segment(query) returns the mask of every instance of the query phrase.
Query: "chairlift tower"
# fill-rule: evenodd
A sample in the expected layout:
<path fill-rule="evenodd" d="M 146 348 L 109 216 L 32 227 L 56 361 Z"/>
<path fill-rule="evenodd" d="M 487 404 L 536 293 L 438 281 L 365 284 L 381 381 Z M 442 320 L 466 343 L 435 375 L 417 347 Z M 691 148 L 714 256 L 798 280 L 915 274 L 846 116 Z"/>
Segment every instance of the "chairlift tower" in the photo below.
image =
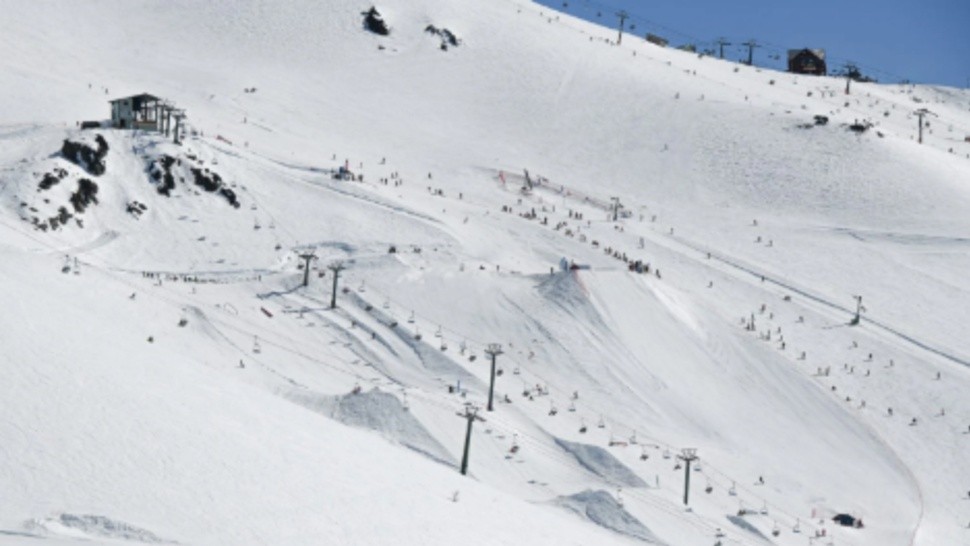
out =
<path fill-rule="evenodd" d="M 336 305 L 336 300 L 338 281 L 340 272 L 344 270 L 345 268 L 344 264 L 340 261 L 336 261 L 328 265 L 327 268 L 333 272 L 333 282 L 332 297 L 330 307 L 332 309 L 334 309 Z"/>
<path fill-rule="evenodd" d="M 489 394 L 487 408 L 489 412 L 493 411 L 493 398 L 496 373 L 496 360 L 497 356 L 503 354 L 503 352 L 500 344 L 496 343 L 490 343 L 485 350 L 485 353 L 491 358 L 491 368 Z"/>
<path fill-rule="evenodd" d="M 622 10 L 615 15 L 619 18 L 619 31 L 617 44 L 619 45 L 622 41 L 623 32 L 624 28 L 625 21 L 628 17 L 629 19 L 629 15 L 626 11 Z"/>
<path fill-rule="evenodd" d="M 849 325 L 854 326 L 860 324 L 861 320 L 861 312 L 864 312 L 866 310 L 862 303 L 862 295 L 854 295 L 853 297 L 857 303 L 855 314 Z"/>
<path fill-rule="evenodd" d="M 684 505 L 688 507 L 689 493 L 690 471 L 692 461 L 699 460 L 696 454 L 697 450 L 696 448 L 684 448 L 678 458 L 685 462 L 685 474 L 684 497 Z"/>
<path fill-rule="evenodd" d="M 761 47 L 753 38 L 739 45 L 744 46 L 748 48 L 748 52 L 747 65 L 752 67 L 753 63 L 753 52 L 755 48 Z"/>
<path fill-rule="evenodd" d="M 484 422 L 485 420 L 477 414 L 478 408 L 471 405 L 466 405 L 464 413 L 459 412 L 457 415 L 466 419 L 467 423 L 466 436 L 464 446 L 463 455 L 461 463 L 460 472 L 462 475 L 466 475 L 469 460 L 470 444 L 472 430 L 474 421 L 478 420 Z"/>
<path fill-rule="evenodd" d="M 307 287 L 308 285 L 310 266 L 311 261 L 319 259 L 314 253 L 310 252 L 305 252 L 307 253 L 300 254 L 299 258 L 303 259 L 305 263 L 304 266 L 304 270 L 303 287 Z"/>
<path fill-rule="evenodd" d="M 928 116 L 932 116 L 936 117 L 936 115 L 930 111 L 924 108 L 922 108 L 913 113 L 918 117 L 918 143 L 921 144 L 923 143 L 923 137 L 924 117 Z"/>
<path fill-rule="evenodd" d="M 174 144 L 179 145 L 181 144 L 180 136 L 180 129 L 182 124 L 182 120 L 186 117 L 184 111 L 179 109 L 172 109 L 172 116 L 175 120 L 175 125 L 173 135 L 173 140 Z"/>
<path fill-rule="evenodd" d="M 722 37 L 721 37 L 716 40 L 715 44 L 719 46 L 719 55 L 720 59 L 724 59 L 724 47 L 732 44 Z"/>
<path fill-rule="evenodd" d="M 160 106 L 162 116 L 159 119 L 159 132 L 164 134 L 165 138 L 170 135 L 172 114 L 175 110 L 175 105 L 169 101 L 163 101 Z"/>
<path fill-rule="evenodd" d="M 853 75 L 857 75 L 860 73 L 858 68 L 853 62 L 847 62 L 843 68 L 845 72 L 846 80 L 845 94 L 848 95 L 850 94 L 850 88 Z"/>

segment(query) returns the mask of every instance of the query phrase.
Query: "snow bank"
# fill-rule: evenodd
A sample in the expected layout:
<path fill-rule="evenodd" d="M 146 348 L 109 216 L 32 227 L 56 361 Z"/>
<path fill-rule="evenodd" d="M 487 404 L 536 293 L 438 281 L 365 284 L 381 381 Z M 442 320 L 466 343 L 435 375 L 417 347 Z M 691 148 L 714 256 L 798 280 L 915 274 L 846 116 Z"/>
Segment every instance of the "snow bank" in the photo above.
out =
<path fill-rule="evenodd" d="M 629 513 L 606 491 L 599 490 L 595 491 L 588 489 L 574 495 L 559 497 L 553 503 L 574 512 L 581 517 L 610 530 L 640 540 L 652 543 L 663 544 L 649 529 Z"/>
<path fill-rule="evenodd" d="M 612 484 L 630 487 L 647 487 L 646 483 L 627 467 L 606 450 L 602 448 L 586 444 L 576 443 L 557 438 L 556 442 L 561 448 L 574 457 L 581 466 Z"/>
<path fill-rule="evenodd" d="M 456 462 L 447 451 L 404 406 L 394 395 L 375 388 L 368 392 L 338 396 L 329 396 L 303 391 L 292 391 L 285 394 L 288 399 L 319 413 L 323 414 L 349 426 L 376 431 L 387 439 L 405 446 L 432 459 L 445 465 L 454 466 Z"/>

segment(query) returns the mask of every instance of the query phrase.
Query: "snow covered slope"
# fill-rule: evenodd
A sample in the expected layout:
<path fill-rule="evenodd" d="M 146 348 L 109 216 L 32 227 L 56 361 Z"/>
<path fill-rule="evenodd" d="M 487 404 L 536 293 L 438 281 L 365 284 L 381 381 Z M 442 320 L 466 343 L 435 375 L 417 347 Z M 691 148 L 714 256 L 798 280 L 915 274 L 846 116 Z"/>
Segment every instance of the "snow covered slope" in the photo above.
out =
<path fill-rule="evenodd" d="M 348 0 L 108 2 L 5 2 L 0 29 L 0 256 L 0 342 L 0 543 L 169 542 L 188 544 L 452 543 L 513 544 L 803 544 L 812 539 L 855 545 L 969 544 L 970 350 L 965 334 L 970 315 L 970 143 L 970 93 L 947 88 L 861 84 L 777 73 L 656 47 L 631 37 L 615 46 L 612 33 L 522 0 L 388 0 L 376 6 L 392 31 L 385 37 L 364 30 L 366 4 Z M 139 92 L 163 96 L 186 110 L 188 133 L 181 146 L 156 133 L 77 129 L 76 122 L 107 117 L 107 100 Z M 459 476 L 468 404 L 481 408 L 472 432 L 469 477 Z M 494 412 L 485 411 L 490 375 L 486 347 L 500 342 Z M 688 511 L 683 508 L 682 448 L 696 448 Z M 917 108 L 933 111 L 922 145 L 915 141 Z M 837 512 L 863 518 L 863 529 L 834 527 Z M 343 262 L 335 308 L 331 310 L 332 263 Z M 102 155 L 104 170 L 74 153 L 81 144 Z M 867 308 L 858 326 L 849 326 L 857 294 Z M 302 253 L 315 253 L 305 288 Z M 354 181 L 333 178 L 340 166 L 361 176 Z"/>

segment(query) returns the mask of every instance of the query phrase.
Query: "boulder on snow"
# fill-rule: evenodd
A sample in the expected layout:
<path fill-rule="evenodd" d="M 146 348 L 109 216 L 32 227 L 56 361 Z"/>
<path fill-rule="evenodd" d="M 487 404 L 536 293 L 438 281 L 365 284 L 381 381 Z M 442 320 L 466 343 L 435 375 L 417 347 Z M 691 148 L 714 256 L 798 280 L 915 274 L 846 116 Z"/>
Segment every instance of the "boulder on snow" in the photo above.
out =
<path fill-rule="evenodd" d="M 441 41 L 440 48 L 445 51 L 447 51 L 449 47 L 457 47 L 460 45 L 461 41 L 453 32 L 448 29 L 435 27 L 434 25 L 428 25 L 425 30 L 425 32 L 438 37 Z"/>
<path fill-rule="evenodd" d="M 370 9 L 361 13 L 364 17 L 363 25 L 365 29 L 371 32 L 382 36 L 386 36 L 390 34 L 390 30 L 382 16 L 373 5 Z"/>

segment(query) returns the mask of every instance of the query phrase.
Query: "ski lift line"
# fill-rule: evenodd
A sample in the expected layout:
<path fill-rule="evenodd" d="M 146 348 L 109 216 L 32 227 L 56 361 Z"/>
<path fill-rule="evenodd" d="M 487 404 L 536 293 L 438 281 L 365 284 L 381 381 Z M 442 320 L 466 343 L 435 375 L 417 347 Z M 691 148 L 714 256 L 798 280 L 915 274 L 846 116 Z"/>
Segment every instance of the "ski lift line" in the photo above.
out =
<path fill-rule="evenodd" d="M 137 289 L 141 287 L 125 275 L 120 274 L 107 265 L 95 265 L 89 262 L 78 260 L 84 265 L 114 280 L 120 284 Z M 206 315 L 206 319 L 214 326 L 218 324 L 248 336 L 259 335 L 250 330 L 245 330 L 229 323 L 224 318 Z M 154 297 L 167 303 L 182 307 L 186 305 L 185 301 L 172 295 L 169 288 L 165 287 L 162 291 L 154 291 Z M 24 235 L 38 243 L 58 253 L 64 252 L 47 241 L 37 238 L 30 234 L 23 233 L 9 225 L 4 221 L 0 219 L 0 225 Z M 266 338 L 265 333 L 268 329 L 260 327 L 255 327 L 264 334 L 262 339 L 269 344 L 290 352 L 295 352 L 285 346 L 278 344 Z M 340 369 L 302 353 L 297 353 L 303 357 L 324 364 L 336 371 L 356 376 L 353 372 Z M 250 359 L 251 352 L 241 348 L 236 343 L 231 344 Z M 236 317 L 240 321 L 252 325 L 242 318 Z"/>
<path fill-rule="evenodd" d="M 764 506 L 770 509 L 772 515 L 779 514 L 783 515 L 793 522 L 787 526 L 793 527 L 797 524 L 801 524 L 801 518 L 790 513 L 781 508 L 777 505 L 770 503 L 764 498 L 758 495 L 751 493 L 749 488 L 745 487 L 739 487 L 736 482 L 715 468 L 715 471 L 729 481 L 731 485 L 727 486 L 717 478 L 713 478 L 706 470 L 706 463 L 705 468 L 699 472 L 711 483 L 726 491 L 733 489 L 736 491 L 740 490 L 746 493 L 749 501 L 753 498 Z M 804 525 L 812 529 L 820 528 L 809 517 Z M 784 522 L 781 518 L 775 517 L 774 520 Z M 739 500 L 744 501 L 744 498 L 738 496 Z"/>
<path fill-rule="evenodd" d="M 764 277 L 766 281 L 785 289 L 798 294 L 815 302 L 852 316 L 853 311 L 833 302 L 829 297 L 815 293 L 813 289 L 797 287 L 789 281 L 783 281 L 761 273 L 751 266 L 741 263 L 734 258 L 722 256 L 714 250 L 710 250 L 702 245 L 689 241 L 678 235 L 668 235 L 673 239 L 686 247 L 698 252 L 710 254 L 712 258 L 740 271 L 759 277 Z M 937 348 L 901 332 L 886 324 L 867 316 L 863 320 L 894 336 L 906 341 L 919 348 L 950 361 L 970 368 L 970 361 Z"/>
<path fill-rule="evenodd" d="M 531 370 L 526 369 L 519 360 L 518 360 L 510 354 L 503 358 L 536 378 L 539 379 L 539 383 L 550 385 L 561 392 L 568 393 L 570 389 L 555 387 L 556 383 Z M 479 346 L 480 349 L 487 347 L 487 343 L 482 342 L 455 330 L 448 329 L 459 338 Z M 674 447 L 656 438 L 648 437 L 646 439 L 673 449 Z M 626 427 L 618 421 L 610 419 L 611 422 L 623 426 L 631 431 L 636 430 L 635 426 Z M 422 320 L 430 324 L 437 324 L 437 322 L 428 320 L 419 315 L 415 315 Z M 389 297 L 382 295 L 386 300 L 395 301 Z M 555 398 L 562 398 L 561 394 Z M 395 302 L 399 307 L 404 308 Z"/>
<path fill-rule="evenodd" d="M 652 438 L 648 438 L 655 443 L 666 447 L 669 449 L 675 449 L 674 447 L 658 439 Z M 774 511 L 785 515 L 794 520 L 799 519 L 779 507 L 772 511 Z M 525 370 L 530 374 L 541 380 L 541 382 L 550 385 L 552 384 L 531 370 Z M 728 476 L 706 460 L 705 461 L 705 467 L 709 467 L 726 477 Z M 749 493 L 749 495 L 760 500 L 764 503 L 767 503 L 767 500 Z M 386 301 L 392 300 L 387 296 L 385 296 Z M 472 339 L 472 343 L 481 343 Z M 460 336 L 462 335 L 458 332 L 454 332 Z M 611 420 L 611 422 L 618 423 L 618 422 Z M 629 428 L 632 430 L 636 430 L 631 427 Z M 737 480 L 731 480 L 735 482 Z M 773 503 L 771 506 L 775 506 Z"/>
<path fill-rule="evenodd" d="M 649 25 L 656 29 L 660 29 L 669 34 L 674 34 L 682 38 L 686 38 L 694 42 L 701 42 L 701 40 L 691 35 L 642 16 L 635 12 L 627 10 L 627 19 L 632 22 Z M 621 8 L 599 2 L 587 0 L 583 0 L 583 4 L 589 8 L 594 8 L 605 15 L 609 14 L 611 18 L 614 13 Z M 569 14 L 569 12 L 554 6 L 549 6 L 549 9 Z M 630 25 L 626 25 L 624 30 L 629 30 Z"/>
<path fill-rule="evenodd" d="M 332 364 L 329 362 L 313 356 L 297 349 L 292 348 L 292 340 L 290 345 L 279 343 L 265 337 L 260 337 L 261 341 L 265 344 L 310 361 L 327 367 L 336 372 L 348 375 L 359 380 L 369 380 L 370 378 L 365 377 L 353 370 L 351 363 L 334 355 L 331 359 L 346 365 L 346 369 L 341 368 Z M 227 328 L 241 334 L 252 335 L 251 332 L 234 325 L 229 324 L 221 320 L 215 320 L 209 319 L 215 328 L 215 323 L 219 323 L 222 327 Z M 247 358 L 251 358 L 248 351 L 243 350 L 242 352 L 247 355 Z"/>
<path fill-rule="evenodd" d="M 675 34 L 682 38 L 686 38 L 698 45 L 703 45 L 708 46 L 716 43 L 710 40 L 703 40 L 681 31 L 667 26 L 639 15 L 634 11 L 627 10 L 629 20 L 634 21 L 638 21 L 644 24 L 650 25 L 669 34 Z M 617 8 L 597 1 L 584 0 L 583 4 L 588 7 L 595 7 L 601 11 L 612 14 Z M 865 65 L 858 63 L 854 63 L 858 66 L 865 69 L 870 72 L 879 72 L 899 80 L 904 80 L 904 77 L 889 71 L 869 65 Z M 784 53 L 793 48 L 768 41 L 758 39 L 758 43 L 768 47 L 779 54 Z M 550 9 L 567 13 L 566 11 L 554 6 L 550 6 Z M 828 56 L 831 59 L 841 59 L 841 57 Z"/>
<path fill-rule="evenodd" d="M 552 459 L 568 468 L 572 469 L 576 467 L 576 459 L 567 455 L 563 451 L 552 446 L 546 441 L 528 432 L 524 432 L 505 422 L 501 419 L 496 419 L 497 413 L 490 421 L 492 428 L 502 430 L 507 434 L 516 434 L 520 445 L 526 445 L 529 452 L 543 453 L 547 459 Z M 697 517 L 697 521 L 690 521 L 689 513 L 684 512 L 675 501 L 666 499 L 635 489 L 625 489 L 624 493 L 638 500 L 643 504 L 687 522 L 696 528 L 708 532 L 713 532 L 717 527 Z M 600 477 L 607 486 L 615 485 Z M 741 544 L 756 544 L 751 542 L 737 542 Z"/>
<path fill-rule="evenodd" d="M 287 351 L 312 361 L 323 365 L 339 373 L 349 374 L 358 380 L 368 380 L 368 378 L 364 377 L 357 373 L 349 370 L 343 370 L 325 361 L 289 347 L 275 342 L 269 339 L 265 335 L 267 329 L 258 327 L 257 329 L 264 332 L 263 340 L 271 345 L 283 350 Z M 217 322 L 224 326 L 248 336 L 253 335 L 251 331 L 245 330 L 237 326 L 228 323 L 222 319 L 216 319 L 207 317 L 212 322 Z M 419 398 L 424 398 L 426 402 L 430 402 L 439 407 L 446 410 L 452 410 L 455 408 L 429 400 L 423 396 Z M 230 340 L 231 345 L 241 352 L 248 355 L 249 353 Z M 334 355 L 334 359 L 350 367 L 350 363 Z M 281 375 L 277 372 L 263 363 L 263 362 L 259 362 L 260 365 L 272 372 Z M 536 443 L 537 446 L 541 446 L 542 449 L 549 449 L 542 444 Z M 174 303 L 172 298 L 166 298 L 170 303 Z M 712 465 L 706 463 L 709 467 L 717 469 Z M 132 283 L 125 282 L 131 286 Z M 50 247 L 53 245 L 45 245 Z M 785 511 L 778 510 L 783 513 Z M 530 372 L 537 376 L 537 374 Z M 225 335 L 220 332 L 221 335 Z M 548 381 L 546 384 L 550 384 Z M 727 475 L 722 473 L 722 475 Z"/>
<path fill-rule="evenodd" d="M 320 359 L 275 342 L 265 337 L 264 333 L 264 341 L 282 350 L 296 354 L 306 359 L 323 365 L 337 372 L 348 374 L 359 380 L 366 380 L 368 379 L 348 370 L 343 370 L 327 362 Z M 207 317 L 211 324 L 218 323 L 225 327 L 248 336 L 255 335 L 251 330 L 246 330 L 238 326 L 229 323 L 224 319 Z M 115 278 L 115 280 L 130 287 L 135 287 L 135 283 L 128 279 L 102 267 L 90 266 L 104 274 Z M 30 234 L 24 233 L 22 234 L 53 250 L 59 252 L 53 245 Z M 178 301 L 173 296 L 167 296 L 163 294 L 159 298 L 169 303 L 184 304 L 184 302 Z M 21 232 L 0 219 L 0 224 L 16 232 Z M 435 403 L 439 408 L 451 410 L 455 408 L 439 403 Z M 229 342 L 240 351 L 248 355 L 246 351 L 233 342 Z M 349 363 L 338 357 L 333 359 L 350 366 Z M 255 328 L 266 333 L 267 329 L 262 327 Z M 302 343 L 297 341 L 294 345 L 299 345 Z M 265 367 L 265 363 L 259 363 Z M 427 398 L 420 395 L 419 398 Z M 240 319 L 245 323 L 245 319 Z"/>
<path fill-rule="evenodd" d="M 730 85 L 723 81 L 717 81 L 703 74 L 694 76 L 706 79 L 709 83 L 723 87 L 747 96 L 752 95 L 782 107 L 795 108 L 797 104 L 803 104 L 804 98 L 800 92 L 796 92 L 783 86 L 775 88 L 799 100 L 790 104 L 778 103 L 772 100 L 766 98 L 763 94 L 746 92 L 738 87 Z M 845 107 L 843 103 L 838 103 L 830 102 L 824 93 L 821 93 L 818 100 L 820 100 L 830 108 L 844 109 L 848 112 L 854 113 L 864 118 L 871 115 L 871 112 L 866 112 L 854 106 Z M 646 53 L 640 56 L 646 60 L 667 64 L 667 61 L 662 61 Z M 892 103 L 901 106 L 905 109 L 912 106 L 907 103 L 892 101 Z M 578 32 L 585 33 L 565 25 L 565 27 Z M 958 129 L 966 131 L 968 129 L 958 127 Z M 781 47 L 776 44 L 772 44 L 773 47 Z M 766 67 L 769 71 L 774 69 Z M 948 126 L 953 124 L 948 122 Z"/>

